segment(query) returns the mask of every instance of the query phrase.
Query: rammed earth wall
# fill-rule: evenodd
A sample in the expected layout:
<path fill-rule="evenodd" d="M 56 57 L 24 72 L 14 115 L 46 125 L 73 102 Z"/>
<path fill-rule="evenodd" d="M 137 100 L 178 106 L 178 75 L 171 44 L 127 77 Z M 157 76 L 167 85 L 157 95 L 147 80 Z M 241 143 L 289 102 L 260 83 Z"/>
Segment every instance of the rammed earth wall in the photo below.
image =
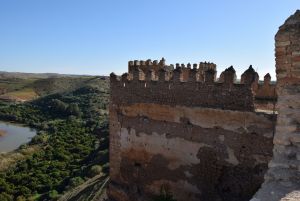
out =
<path fill-rule="evenodd" d="M 168 72 L 162 67 L 154 73 L 148 73 L 132 67 L 130 75 L 124 74 L 120 80 L 112 73 L 111 78 L 110 127 L 110 180 L 109 195 L 112 200 L 119 201 L 144 201 L 151 200 L 163 188 L 170 192 L 176 200 L 181 201 L 211 200 L 238 201 L 249 200 L 263 182 L 263 176 L 267 168 L 267 164 L 272 156 L 272 142 L 274 127 L 274 116 L 269 114 L 255 112 L 253 104 L 252 84 L 255 82 L 257 74 L 251 67 L 244 73 L 242 83 L 234 84 L 235 72 L 233 68 L 226 69 L 221 83 L 215 83 L 215 69 L 210 68 L 205 71 L 203 79 L 197 78 L 198 69 L 190 69 L 186 79 L 183 83 L 181 74 L 182 70 L 178 66 L 174 71 Z"/>

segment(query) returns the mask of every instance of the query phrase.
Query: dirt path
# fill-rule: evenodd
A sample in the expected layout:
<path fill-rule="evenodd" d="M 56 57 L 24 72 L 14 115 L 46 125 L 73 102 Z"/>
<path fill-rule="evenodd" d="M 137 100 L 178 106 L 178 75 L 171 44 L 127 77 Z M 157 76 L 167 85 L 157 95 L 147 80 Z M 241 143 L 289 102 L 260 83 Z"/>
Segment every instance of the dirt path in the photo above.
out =
<path fill-rule="evenodd" d="M 300 199 L 300 191 L 295 191 L 290 193 L 285 197 L 280 200 L 281 201 L 299 201 Z"/>
<path fill-rule="evenodd" d="M 58 201 L 104 201 L 107 199 L 105 191 L 106 190 L 106 186 L 109 180 L 109 177 L 100 175 L 98 175 L 88 180 L 84 183 L 72 190 L 63 195 Z"/>

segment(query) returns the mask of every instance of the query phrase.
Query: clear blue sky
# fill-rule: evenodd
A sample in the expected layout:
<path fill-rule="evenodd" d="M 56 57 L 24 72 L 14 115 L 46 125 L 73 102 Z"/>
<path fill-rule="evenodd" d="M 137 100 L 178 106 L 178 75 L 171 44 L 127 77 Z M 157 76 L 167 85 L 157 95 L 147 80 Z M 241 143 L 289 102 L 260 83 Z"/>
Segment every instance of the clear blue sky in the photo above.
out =
<path fill-rule="evenodd" d="M 177 0 L 39 0 L 0 0 L 0 70 L 26 72 L 55 72 L 59 73 L 108 75 L 112 71 L 121 74 L 127 70 L 127 61 L 137 59 L 160 59 L 163 55 L 169 63 L 197 63 L 201 61 L 210 61 L 217 64 L 219 73 L 232 64 L 240 75 L 251 63 L 256 68 L 261 76 L 270 71 L 273 79 L 275 74 L 274 47 L 274 36 L 280 26 L 286 18 L 300 8 L 300 0 Z"/>

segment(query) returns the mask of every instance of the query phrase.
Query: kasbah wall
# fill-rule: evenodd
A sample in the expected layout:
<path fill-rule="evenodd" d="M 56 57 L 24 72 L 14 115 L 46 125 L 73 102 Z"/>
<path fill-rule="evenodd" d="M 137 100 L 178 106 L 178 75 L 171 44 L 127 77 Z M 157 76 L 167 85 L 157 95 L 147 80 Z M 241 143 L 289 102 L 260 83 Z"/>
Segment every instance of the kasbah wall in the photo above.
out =
<path fill-rule="evenodd" d="M 163 189 L 171 193 L 177 201 L 249 201 L 264 181 L 264 176 L 268 168 L 268 162 L 270 168 L 281 166 L 286 157 L 294 161 L 299 159 L 298 154 L 287 157 L 287 148 L 293 144 L 292 149 L 297 151 L 298 147 L 290 142 L 299 140 L 295 133 L 298 128 L 299 116 L 292 114 L 295 106 L 299 110 L 299 102 L 290 100 L 282 97 L 289 95 L 293 98 L 299 91 L 299 87 L 295 92 L 294 85 L 300 83 L 298 76 L 300 71 L 298 57 L 290 57 L 291 65 L 281 66 L 280 61 L 285 62 L 280 55 L 295 54 L 289 47 L 295 41 L 299 46 L 299 39 L 284 43 L 288 53 L 282 52 L 278 48 L 284 44 L 279 41 L 281 37 L 279 33 L 276 37 L 277 65 L 279 122 L 276 128 L 275 146 L 273 151 L 273 139 L 276 114 L 272 111 L 267 111 L 277 97 L 274 85 L 270 83 L 270 75 L 265 75 L 263 83 L 258 82 L 258 75 L 251 66 L 243 74 L 238 83 L 232 66 L 228 68 L 216 80 L 216 65 L 212 63 L 203 63 L 185 66 L 177 64 L 175 68 L 171 65 L 166 65 L 164 58 L 159 62 L 150 60 L 129 62 L 129 72 L 124 74 L 120 78 L 111 73 L 110 130 L 110 176 L 111 180 L 108 192 L 110 199 L 114 201 L 149 201 Z M 265 177 L 265 183 L 276 174 L 270 169 Z M 288 139 L 277 133 L 286 132 L 285 128 L 289 130 Z M 299 168 L 296 164 L 296 168 L 289 176 L 297 175 Z M 259 194 L 260 190 L 257 195 L 258 200 L 264 201 Z M 275 156 L 270 163 L 273 152 Z M 293 69 L 294 64 L 299 66 Z"/>

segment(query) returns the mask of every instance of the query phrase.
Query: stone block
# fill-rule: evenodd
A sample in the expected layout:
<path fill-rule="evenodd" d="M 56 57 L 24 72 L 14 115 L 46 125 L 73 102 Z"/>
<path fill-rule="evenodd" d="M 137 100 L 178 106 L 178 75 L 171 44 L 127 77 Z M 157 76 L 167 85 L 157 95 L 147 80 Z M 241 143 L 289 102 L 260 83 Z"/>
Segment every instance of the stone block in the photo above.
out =
<path fill-rule="evenodd" d="M 289 45 L 292 43 L 289 41 L 279 41 L 274 45 L 277 47 L 284 47 Z"/>

